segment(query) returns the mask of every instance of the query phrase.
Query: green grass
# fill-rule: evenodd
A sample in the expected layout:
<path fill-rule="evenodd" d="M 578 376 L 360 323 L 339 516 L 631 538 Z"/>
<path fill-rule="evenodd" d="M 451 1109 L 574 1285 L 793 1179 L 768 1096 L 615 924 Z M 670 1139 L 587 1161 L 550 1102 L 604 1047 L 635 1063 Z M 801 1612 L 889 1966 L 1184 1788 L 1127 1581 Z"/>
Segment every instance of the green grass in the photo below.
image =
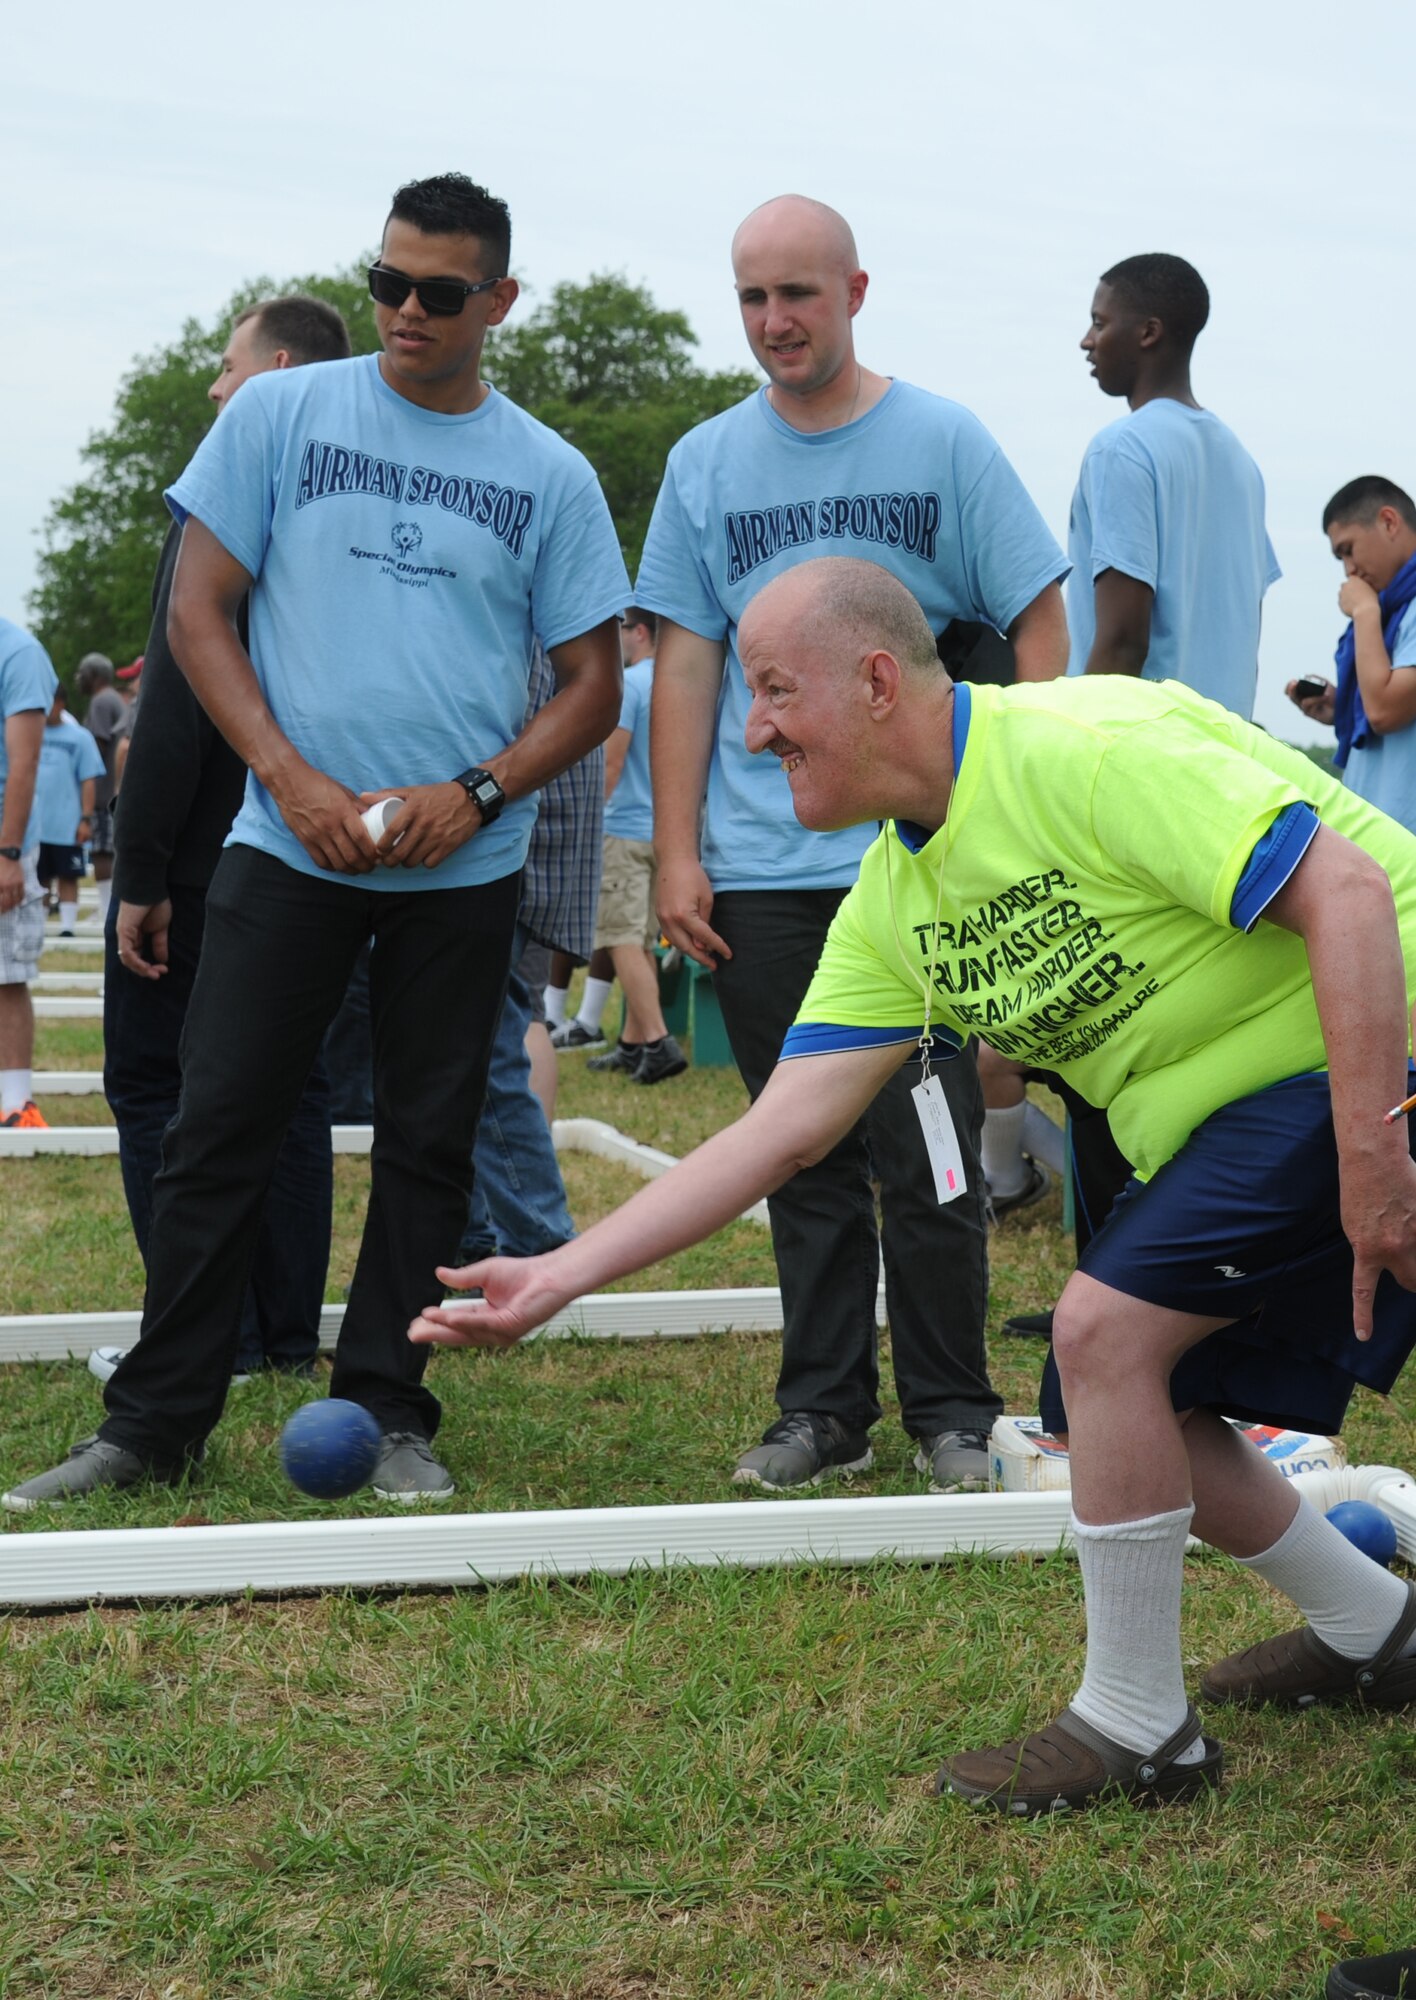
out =
<path fill-rule="evenodd" d="M 1111 1804 L 1069 1824 L 1015 1825 L 930 1796 L 929 1777 L 950 1749 L 1035 1726 L 1070 1696 L 1080 1663 L 1081 1591 L 1075 1563 L 1056 1557 L 830 1570 L 659 1573 L 437 1594 L 359 1595 L 11 1617 L 0 1629 L 0 2000 L 316 2000 L 503 2000 L 848 2000 L 957 1994 L 968 2000 L 1256 2000 L 1318 1993 L 1332 1958 L 1416 1941 L 1416 1720 L 1259 1712 L 1222 1718 L 1231 1779 L 1213 1802 L 1154 1815 Z M 776 1339 L 731 1334 L 697 1342 L 559 1342 L 433 1358 L 459 1510 L 763 1498 L 727 1486 L 726 1469 L 770 1413 Z M 115 1159 L 2 1163 L 0 1311 L 93 1309 L 138 1303 Z M 233 1393 L 204 1468 L 185 1490 L 96 1498 L 71 1519 L 91 1527 L 378 1513 L 379 1503 L 298 1501 L 277 1473 L 273 1442 L 306 1388 L 263 1380 Z M 651 1092 L 587 1074 L 580 1058 L 565 1061 L 562 1113 L 595 1115 L 677 1153 L 736 1112 L 742 1092 L 727 1074 L 700 1072 Z M 97 1416 L 97 1386 L 80 1363 L 0 1370 L 0 1465 L 11 1474 L 49 1462 Z M 1189 1563 L 1184 1633 L 1187 1670 L 1290 1621 L 1280 1600 L 1217 1558 Z M 1055 1198 L 994 1235 L 992 1322 L 1049 1298 L 1068 1269 Z M 1404 1383 L 1391 1402 L 1360 1394 L 1347 1435 L 1352 1457 L 1416 1466 L 1416 1394 Z M 745 1224 L 656 1283 L 773 1282 L 764 1232 Z M 886 1415 L 857 1494 L 917 1491 L 888 1383 Z M 1038 1348 L 993 1338 L 994 1375 L 1012 1410 L 1035 1409 Z M 638 1183 L 583 1156 L 570 1162 L 572 1208 L 583 1222 Z M 346 1283 L 367 1167 L 342 1159 L 332 1296 Z M 49 1023 L 44 1068 L 89 1030 Z"/>

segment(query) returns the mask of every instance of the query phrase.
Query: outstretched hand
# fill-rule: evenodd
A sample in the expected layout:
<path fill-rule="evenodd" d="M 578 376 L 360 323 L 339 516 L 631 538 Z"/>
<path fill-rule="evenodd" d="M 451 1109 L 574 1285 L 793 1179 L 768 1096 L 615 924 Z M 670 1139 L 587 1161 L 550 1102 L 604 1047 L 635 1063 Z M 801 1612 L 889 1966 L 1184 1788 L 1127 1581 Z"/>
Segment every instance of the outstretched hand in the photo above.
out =
<path fill-rule="evenodd" d="M 494 1258 L 463 1268 L 438 1267 L 436 1277 L 453 1290 L 482 1289 L 483 1299 L 460 1304 L 428 1306 L 409 1326 L 409 1339 L 417 1343 L 454 1346 L 509 1347 L 543 1324 L 576 1296 L 575 1292 L 549 1282 L 546 1271 L 548 1257 L 524 1259 Z"/>

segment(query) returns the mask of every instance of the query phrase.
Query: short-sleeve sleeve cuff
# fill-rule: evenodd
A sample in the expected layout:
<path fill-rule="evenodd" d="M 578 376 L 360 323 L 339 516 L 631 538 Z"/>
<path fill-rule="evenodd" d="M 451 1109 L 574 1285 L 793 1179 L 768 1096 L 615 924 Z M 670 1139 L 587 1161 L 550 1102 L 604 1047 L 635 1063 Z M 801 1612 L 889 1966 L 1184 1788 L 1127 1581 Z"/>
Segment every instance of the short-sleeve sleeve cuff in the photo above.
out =
<path fill-rule="evenodd" d="M 1252 931 L 1269 904 L 1287 883 L 1321 825 L 1313 808 L 1299 801 L 1282 809 L 1254 848 L 1236 886 L 1230 909 L 1230 921 L 1237 930 Z"/>
<path fill-rule="evenodd" d="M 895 1045 L 902 1046 L 919 1042 L 922 1031 L 922 1022 L 909 1026 L 867 1027 L 798 1021 L 789 1029 L 781 1053 L 780 1060 L 830 1053 L 865 1051 Z M 944 1059 L 956 1056 L 962 1045 L 960 1039 L 948 1029 L 936 1026 L 932 1030 L 931 1053 Z"/>

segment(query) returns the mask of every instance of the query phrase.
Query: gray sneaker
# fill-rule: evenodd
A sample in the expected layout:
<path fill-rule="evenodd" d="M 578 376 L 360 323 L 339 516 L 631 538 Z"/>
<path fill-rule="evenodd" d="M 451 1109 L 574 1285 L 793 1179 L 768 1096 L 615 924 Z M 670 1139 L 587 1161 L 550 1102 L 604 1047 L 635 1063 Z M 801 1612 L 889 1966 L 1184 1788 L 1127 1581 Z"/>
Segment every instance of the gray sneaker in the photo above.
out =
<path fill-rule="evenodd" d="M 989 1486 L 989 1433 L 971 1429 L 950 1429 L 920 1439 L 914 1460 L 915 1470 L 930 1477 L 929 1491 L 933 1493 L 961 1493 L 986 1491 Z"/>
<path fill-rule="evenodd" d="M 428 1440 L 417 1432 L 386 1432 L 371 1482 L 372 1490 L 380 1497 L 411 1506 L 424 1501 L 446 1499 L 455 1492 L 454 1482 L 444 1466 L 435 1457 Z"/>
<path fill-rule="evenodd" d="M 0 1495 L 0 1505 L 12 1512 L 27 1512 L 41 1506 L 81 1497 L 104 1487 L 126 1488 L 139 1484 L 149 1476 L 148 1468 L 134 1453 L 94 1436 L 77 1442 L 64 1462 Z"/>
<path fill-rule="evenodd" d="M 586 1064 L 587 1071 L 598 1073 L 620 1071 L 631 1073 L 637 1068 L 644 1044 L 626 1044 L 621 1040 L 605 1053 L 590 1057 Z"/>
<path fill-rule="evenodd" d="M 819 1484 L 828 1477 L 868 1470 L 874 1458 L 866 1433 L 851 1433 L 834 1415 L 809 1411 L 787 1412 L 765 1432 L 762 1443 L 742 1454 L 732 1476 L 733 1483 L 752 1483 L 776 1490 Z"/>
<path fill-rule="evenodd" d="M 683 1073 L 688 1067 L 687 1059 L 675 1038 L 669 1033 L 657 1041 L 644 1044 L 636 1063 L 629 1075 L 635 1084 L 652 1085 Z"/>

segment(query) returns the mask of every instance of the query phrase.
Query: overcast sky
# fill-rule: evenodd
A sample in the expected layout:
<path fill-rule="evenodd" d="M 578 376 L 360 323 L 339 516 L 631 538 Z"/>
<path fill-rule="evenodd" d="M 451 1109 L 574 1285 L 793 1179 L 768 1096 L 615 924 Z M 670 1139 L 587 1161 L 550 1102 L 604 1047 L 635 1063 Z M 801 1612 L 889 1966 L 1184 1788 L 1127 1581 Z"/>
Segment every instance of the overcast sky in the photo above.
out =
<path fill-rule="evenodd" d="M 1001 441 L 1060 539 L 1085 442 L 1124 407 L 1101 398 L 1077 349 L 1096 275 L 1123 256 L 1157 248 L 1189 257 L 1210 284 L 1212 320 L 1196 352 L 1195 393 L 1239 432 L 1268 481 L 1270 531 L 1286 574 L 1267 599 L 1258 720 L 1303 742 L 1317 734 L 1281 696 L 1285 677 L 1331 667 L 1339 575 L 1318 526 L 1324 499 L 1349 477 L 1374 470 L 1416 487 L 1416 380 L 1402 372 L 1415 287 L 1408 210 L 1415 143 L 1407 83 L 1416 49 L 1416 13 L 1340 16 L 1305 1 L 1192 0 L 1182 9 L 1046 0 L 769 9 L 737 0 L 707 6 L 459 4 L 207 7 L 79 2 L 10 24 L 0 166 L 11 195 L 0 256 L 9 303 L 0 387 L 0 610 L 23 619 L 46 508 L 76 477 L 85 436 L 110 420 L 118 382 L 134 356 L 174 339 L 187 315 L 209 318 L 243 280 L 333 269 L 374 245 L 394 185 L 445 168 L 465 169 L 511 203 L 517 271 L 535 294 L 598 270 L 620 270 L 690 316 L 709 366 L 746 363 L 727 250 L 740 216 L 773 193 L 801 190 L 839 207 L 851 219 L 872 285 L 856 331 L 862 360 L 970 405 Z"/>

